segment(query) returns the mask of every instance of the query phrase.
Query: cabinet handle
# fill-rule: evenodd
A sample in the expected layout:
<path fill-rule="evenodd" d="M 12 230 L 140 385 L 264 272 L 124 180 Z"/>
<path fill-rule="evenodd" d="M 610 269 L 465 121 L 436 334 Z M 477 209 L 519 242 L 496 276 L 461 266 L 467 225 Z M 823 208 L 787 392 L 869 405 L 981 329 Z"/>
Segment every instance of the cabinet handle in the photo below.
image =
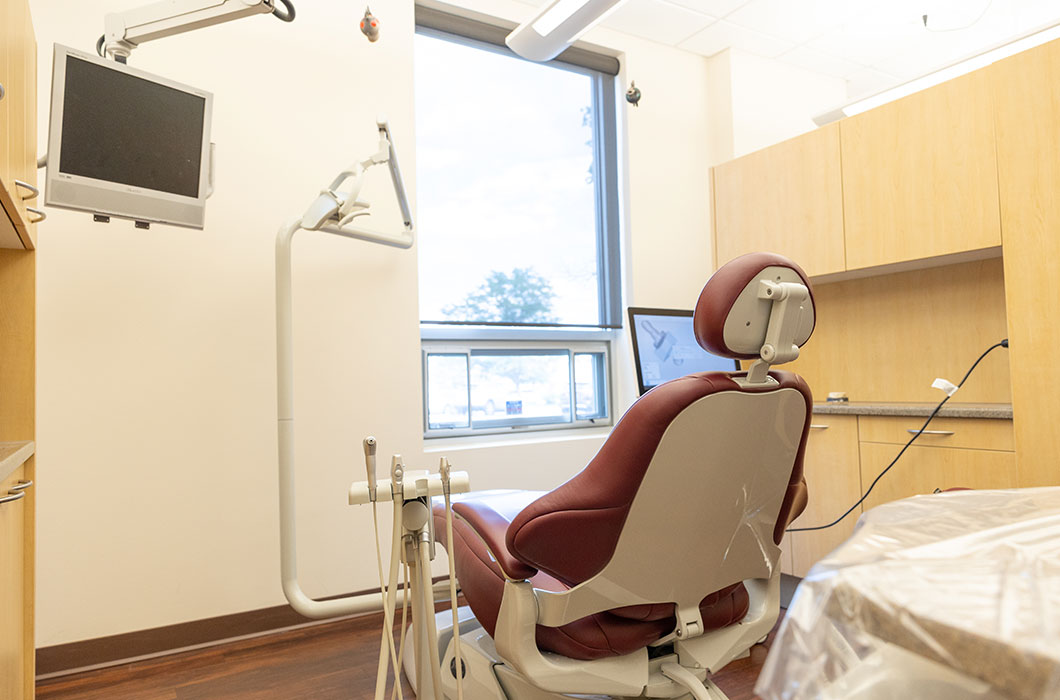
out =
<path fill-rule="evenodd" d="M 30 207 L 26 207 L 27 211 L 33 214 L 36 214 L 38 218 L 30 220 L 30 224 L 36 224 L 42 222 L 47 218 L 47 214 L 43 211 L 35 208 Z"/>
<path fill-rule="evenodd" d="M 0 505 L 7 503 L 16 501 L 21 499 L 26 496 L 26 491 L 9 491 L 9 495 L 0 499 Z"/>
<path fill-rule="evenodd" d="M 811 429 L 820 430 L 828 429 L 830 426 L 826 424 L 812 424 L 808 427 Z"/>
<path fill-rule="evenodd" d="M 17 485 L 14 486 L 9 489 L 9 493 L 20 491 L 27 489 L 35 483 L 31 480 L 27 481 L 19 481 Z"/>
<path fill-rule="evenodd" d="M 927 435 L 935 435 L 944 436 L 955 435 L 954 431 L 942 430 L 925 430 L 920 434 Z M 911 434 L 916 434 L 921 431 L 911 428 L 906 431 Z"/>
<path fill-rule="evenodd" d="M 0 100 L 2 100 L 5 94 L 5 92 L 4 87 L 2 83 L 0 83 Z"/>
<path fill-rule="evenodd" d="M 23 201 L 37 198 L 40 193 L 39 189 L 35 186 L 20 180 L 15 179 L 15 186 L 30 190 L 30 194 L 22 197 Z"/>

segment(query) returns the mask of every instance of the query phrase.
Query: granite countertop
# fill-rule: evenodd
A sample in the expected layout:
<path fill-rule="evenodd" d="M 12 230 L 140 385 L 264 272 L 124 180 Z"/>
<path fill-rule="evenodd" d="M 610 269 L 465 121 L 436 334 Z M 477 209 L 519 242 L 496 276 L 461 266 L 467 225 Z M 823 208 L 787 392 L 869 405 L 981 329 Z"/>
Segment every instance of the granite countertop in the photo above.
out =
<path fill-rule="evenodd" d="M 0 442 L 0 481 L 4 480 L 14 472 L 34 454 L 35 444 L 32 440 L 22 442 Z"/>
<path fill-rule="evenodd" d="M 814 404 L 813 410 L 814 414 L 887 416 L 928 417 L 938 403 L 858 402 L 828 402 Z M 1012 404 L 988 403 L 963 403 L 949 402 L 940 411 L 938 417 L 962 418 L 1012 419 Z"/>

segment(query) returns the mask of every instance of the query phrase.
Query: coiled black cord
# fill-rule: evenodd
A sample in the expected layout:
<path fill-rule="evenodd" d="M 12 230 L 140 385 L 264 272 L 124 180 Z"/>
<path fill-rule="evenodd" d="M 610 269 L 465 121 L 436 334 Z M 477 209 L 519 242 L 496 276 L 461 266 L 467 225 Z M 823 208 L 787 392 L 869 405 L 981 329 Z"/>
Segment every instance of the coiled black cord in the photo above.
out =
<path fill-rule="evenodd" d="M 274 8 L 274 10 L 272 14 L 282 21 L 287 22 L 292 22 L 296 16 L 295 8 L 291 0 L 277 0 L 284 6 L 285 11 L 281 12 L 279 7 Z"/>
<path fill-rule="evenodd" d="M 852 505 L 849 509 L 835 520 L 825 525 L 797 528 L 789 528 L 785 532 L 802 532 L 822 530 L 835 526 L 862 504 L 882 477 L 892 468 L 914 442 L 923 432 L 952 396 L 948 394 L 934 409 L 922 426 L 909 440 L 894 459 L 874 480 L 868 489 L 857 502 Z M 977 366 L 990 352 L 999 347 L 1007 348 L 1009 344 L 1008 339 L 1004 339 L 993 345 L 983 352 L 966 373 L 957 386 L 959 390 Z"/>

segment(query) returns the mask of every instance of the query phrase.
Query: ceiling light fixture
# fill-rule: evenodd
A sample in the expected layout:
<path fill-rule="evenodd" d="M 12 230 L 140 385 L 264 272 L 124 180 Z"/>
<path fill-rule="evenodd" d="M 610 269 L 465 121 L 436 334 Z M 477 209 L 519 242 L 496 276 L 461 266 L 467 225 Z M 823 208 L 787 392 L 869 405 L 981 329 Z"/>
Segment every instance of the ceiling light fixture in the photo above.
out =
<path fill-rule="evenodd" d="M 852 116 L 936 85 L 987 66 L 995 62 L 1058 38 L 1060 38 L 1060 24 L 1055 23 L 1034 31 L 1021 37 L 922 76 L 816 116 L 812 119 L 819 127 L 845 117 Z"/>
<path fill-rule="evenodd" d="M 617 9 L 626 0 L 554 0 L 533 17 L 516 28 L 505 39 L 506 44 L 517 54 L 530 60 L 539 61 L 551 60 L 571 44 Z"/>

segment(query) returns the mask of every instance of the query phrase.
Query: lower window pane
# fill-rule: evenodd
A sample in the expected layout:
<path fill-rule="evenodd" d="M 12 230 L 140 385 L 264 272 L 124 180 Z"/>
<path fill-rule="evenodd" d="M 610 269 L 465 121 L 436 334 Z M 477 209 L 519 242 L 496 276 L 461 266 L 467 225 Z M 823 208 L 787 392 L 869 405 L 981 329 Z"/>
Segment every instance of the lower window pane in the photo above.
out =
<path fill-rule="evenodd" d="M 470 363 L 471 405 L 471 419 L 475 428 L 571 422 L 570 372 L 569 353 L 565 351 L 519 352 L 486 351 L 472 352 Z"/>
<path fill-rule="evenodd" d="M 427 354 L 428 404 L 428 429 L 463 428 L 469 427 L 468 394 L 468 359 L 466 354 Z"/>
<path fill-rule="evenodd" d="M 606 394 L 605 365 L 603 353 L 577 353 L 574 357 L 575 397 L 576 401 L 576 419 L 581 420 L 597 419 L 606 417 Z"/>

